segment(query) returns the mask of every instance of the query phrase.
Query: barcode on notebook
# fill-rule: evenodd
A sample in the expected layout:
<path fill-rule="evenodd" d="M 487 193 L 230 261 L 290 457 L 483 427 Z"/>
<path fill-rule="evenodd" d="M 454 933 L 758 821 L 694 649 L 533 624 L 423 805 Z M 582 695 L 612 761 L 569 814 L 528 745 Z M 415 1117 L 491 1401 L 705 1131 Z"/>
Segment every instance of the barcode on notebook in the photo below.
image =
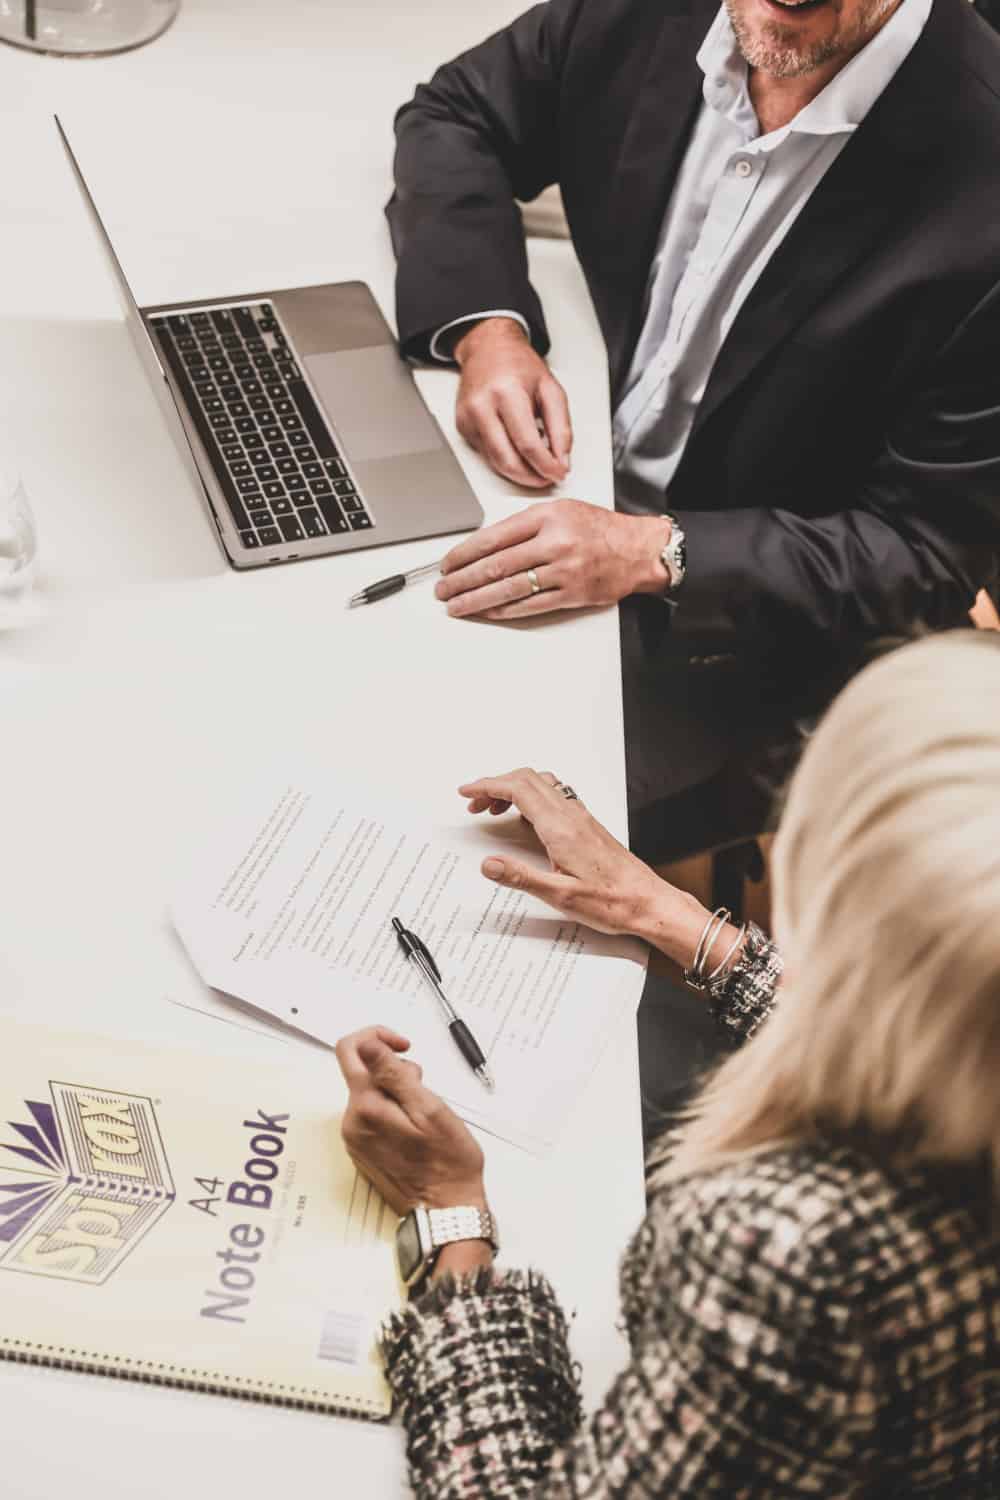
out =
<path fill-rule="evenodd" d="M 354 1312 L 329 1311 L 326 1315 L 323 1323 L 318 1353 L 318 1358 L 354 1367 L 361 1363 L 364 1320 L 362 1316 Z"/>

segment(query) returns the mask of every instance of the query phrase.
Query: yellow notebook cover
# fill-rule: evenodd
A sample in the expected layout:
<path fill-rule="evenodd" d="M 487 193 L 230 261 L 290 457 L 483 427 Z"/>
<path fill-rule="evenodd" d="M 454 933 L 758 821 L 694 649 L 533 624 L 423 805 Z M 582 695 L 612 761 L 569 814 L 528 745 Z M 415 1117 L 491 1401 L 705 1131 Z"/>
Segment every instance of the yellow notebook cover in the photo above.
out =
<path fill-rule="evenodd" d="M 374 1343 L 378 1323 L 400 1297 L 391 1247 L 396 1218 L 351 1165 L 338 1132 L 344 1093 L 331 1069 L 328 1091 L 317 1075 L 230 1059 L 39 1028 L 0 1019 L 0 1356 L 378 1418 L 388 1415 L 390 1402 Z"/>

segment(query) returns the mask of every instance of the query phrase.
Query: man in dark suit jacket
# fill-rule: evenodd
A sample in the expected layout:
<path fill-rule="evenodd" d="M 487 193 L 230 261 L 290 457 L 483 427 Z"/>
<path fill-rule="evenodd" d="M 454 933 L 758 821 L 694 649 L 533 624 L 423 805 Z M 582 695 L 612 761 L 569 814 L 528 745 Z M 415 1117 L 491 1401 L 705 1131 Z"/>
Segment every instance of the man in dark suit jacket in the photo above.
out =
<path fill-rule="evenodd" d="M 656 494 L 656 466 L 619 450 L 619 514 L 569 499 L 531 508 L 454 548 L 438 591 L 453 613 L 502 618 L 631 598 L 623 616 L 626 644 L 642 656 L 633 729 L 646 737 L 668 736 L 678 680 L 664 669 L 669 660 L 722 665 L 724 688 L 707 699 L 768 697 L 788 711 L 814 702 L 817 683 L 833 680 L 873 637 L 962 623 L 978 589 L 995 578 L 1000 537 L 1000 42 L 965 0 L 934 0 L 855 120 L 844 117 L 840 144 L 810 172 L 793 167 L 744 261 L 730 319 L 719 307 L 686 345 L 675 324 L 682 290 L 696 319 L 707 307 L 683 281 L 664 292 L 664 257 L 697 258 L 732 176 L 767 171 L 772 192 L 780 155 L 755 154 L 755 134 L 777 143 L 849 63 L 856 77 L 879 36 L 922 0 L 726 0 L 735 45 L 721 77 L 704 76 L 706 35 L 724 24 L 715 0 L 550 0 L 438 72 L 397 116 L 397 190 L 387 212 L 399 261 L 398 322 L 404 355 L 453 357 L 460 366 L 459 427 L 503 475 L 539 488 L 565 477 L 571 437 L 564 395 L 543 361 L 549 346 L 542 309 L 530 283 L 517 200 L 559 182 L 574 243 L 608 347 L 613 407 L 619 418 L 644 378 L 668 425 L 679 393 L 634 364 L 637 346 L 657 349 L 652 319 L 659 301 L 665 335 L 706 374 L 680 434 L 663 438 L 665 485 Z M 711 159 L 708 187 L 684 179 L 714 103 L 744 128 L 744 150 Z M 636 774 L 632 804 L 656 798 L 656 772 Z M 741 235 L 741 207 L 725 232 Z"/>

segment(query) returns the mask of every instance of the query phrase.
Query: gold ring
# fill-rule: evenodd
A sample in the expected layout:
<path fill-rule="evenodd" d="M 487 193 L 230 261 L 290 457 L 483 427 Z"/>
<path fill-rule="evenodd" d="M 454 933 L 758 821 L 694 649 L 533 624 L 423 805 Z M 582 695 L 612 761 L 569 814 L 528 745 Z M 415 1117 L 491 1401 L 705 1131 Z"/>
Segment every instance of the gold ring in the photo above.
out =
<path fill-rule="evenodd" d="M 529 582 L 531 593 L 533 595 L 541 592 L 541 586 L 536 572 L 534 568 L 530 568 L 526 570 L 526 576 Z"/>

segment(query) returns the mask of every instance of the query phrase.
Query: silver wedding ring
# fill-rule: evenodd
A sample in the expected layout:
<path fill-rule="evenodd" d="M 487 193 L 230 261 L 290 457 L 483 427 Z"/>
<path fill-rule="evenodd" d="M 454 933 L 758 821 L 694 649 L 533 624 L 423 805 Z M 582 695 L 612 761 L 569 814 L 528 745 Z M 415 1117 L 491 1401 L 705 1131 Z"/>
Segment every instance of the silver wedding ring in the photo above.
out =
<path fill-rule="evenodd" d="M 536 572 L 534 568 L 530 568 L 526 570 L 526 576 L 529 582 L 531 593 L 533 595 L 541 592 L 541 586 Z"/>

